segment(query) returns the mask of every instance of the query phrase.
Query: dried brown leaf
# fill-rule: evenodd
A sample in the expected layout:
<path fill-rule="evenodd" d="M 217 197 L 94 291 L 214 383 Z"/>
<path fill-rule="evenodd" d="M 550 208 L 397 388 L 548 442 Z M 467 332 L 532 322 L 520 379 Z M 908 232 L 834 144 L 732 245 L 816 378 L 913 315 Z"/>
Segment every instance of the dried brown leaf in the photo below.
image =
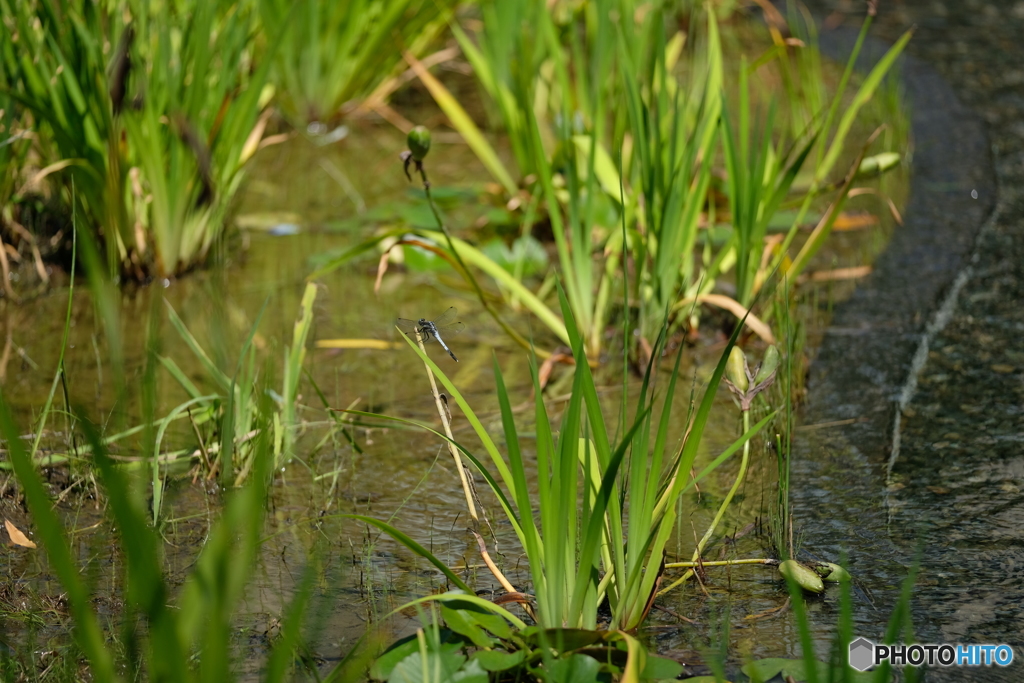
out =
<path fill-rule="evenodd" d="M 38 546 L 31 540 L 10 521 L 5 518 L 5 527 L 12 543 L 22 547 L 35 548 Z"/>

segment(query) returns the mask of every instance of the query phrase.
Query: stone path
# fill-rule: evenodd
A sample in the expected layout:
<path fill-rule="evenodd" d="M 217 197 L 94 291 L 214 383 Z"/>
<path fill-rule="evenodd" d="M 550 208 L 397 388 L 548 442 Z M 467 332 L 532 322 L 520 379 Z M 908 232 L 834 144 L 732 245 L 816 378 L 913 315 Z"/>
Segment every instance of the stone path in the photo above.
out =
<path fill-rule="evenodd" d="M 987 3 L 976 0 L 883 0 L 872 33 L 890 43 L 913 24 L 917 26 L 904 70 L 912 102 L 916 143 L 914 179 L 907 226 L 879 261 L 875 276 L 838 313 L 810 377 L 811 407 L 806 422 L 852 419 L 860 421 L 804 440 L 796 487 L 809 550 L 837 553 L 846 548 L 863 588 L 857 616 L 858 636 L 879 637 L 895 597 L 897 584 L 921 547 L 922 575 L 914 594 L 915 627 L 920 642 L 1007 643 L 1016 647 L 1013 669 L 933 669 L 927 680 L 1024 681 L 1024 2 Z M 811 8 L 834 24 L 860 26 L 864 3 L 811 0 Z M 823 36 L 823 46 L 849 43 L 848 32 Z"/>

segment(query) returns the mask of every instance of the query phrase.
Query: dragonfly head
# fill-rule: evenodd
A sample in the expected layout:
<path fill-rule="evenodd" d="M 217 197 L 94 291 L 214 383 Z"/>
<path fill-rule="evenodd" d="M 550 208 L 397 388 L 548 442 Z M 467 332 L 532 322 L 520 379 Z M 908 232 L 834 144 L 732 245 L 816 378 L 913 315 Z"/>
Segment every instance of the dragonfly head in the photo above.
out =
<path fill-rule="evenodd" d="M 418 320 L 418 325 L 423 326 L 424 326 L 429 322 L 424 318 L 422 318 Z"/>

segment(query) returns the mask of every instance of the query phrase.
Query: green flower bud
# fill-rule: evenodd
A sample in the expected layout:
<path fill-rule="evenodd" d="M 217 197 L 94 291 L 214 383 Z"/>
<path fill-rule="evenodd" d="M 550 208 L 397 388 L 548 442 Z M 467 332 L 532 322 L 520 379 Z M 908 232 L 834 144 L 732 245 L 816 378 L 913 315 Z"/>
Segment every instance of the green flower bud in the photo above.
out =
<path fill-rule="evenodd" d="M 778 367 L 780 359 L 780 355 L 776 346 L 770 345 L 765 352 L 763 360 L 753 383 L 755 387 L 767 381 L 774 375 Z"/>
<path fill-rule="evenodd" d="M 749 386 L 746 371 L 747 367 L 745 353 L 737 346 L 732 347 L 726 366 L 726 377 L 741 394 L 746 392 Z"/>
<path fill-rule="evenodd" d="M 781 574 L 787 578 L 793 579 L 803 590 L 815 593 L 821 593 L 825 590 L 822 580 L 815 571 L 794 560 L 790 559 L 783 562 L 779 566 L 779 570 Z"/>
<path fill-rule="evenodd" d="M 886 152 L 871 156 L 863 159 L 856 174 L 856 178 L 864 178 L 877 176 L 893 168 L 899 164 L 901 160 L 900 154 L 893 152 Z"/>
<path fill-rule="evenodd" d="M 429 152 L 431 144 L 431 135 L 429 130 L 423 126 L 417 126 L 408 133 L 407 140 L 407 146 L 414 160 L 421 162 Z"/>

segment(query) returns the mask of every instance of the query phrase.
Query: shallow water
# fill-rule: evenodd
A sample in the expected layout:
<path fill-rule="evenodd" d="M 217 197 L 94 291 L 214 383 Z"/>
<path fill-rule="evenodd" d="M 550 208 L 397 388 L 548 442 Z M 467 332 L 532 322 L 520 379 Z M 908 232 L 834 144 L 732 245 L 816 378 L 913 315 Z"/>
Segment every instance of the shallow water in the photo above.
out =
<path fill-rule="evenodd" d="M 389 130 L 365 125 L 326 149 L 299 138 L 261 153 L 240 209 L 244 248 L 216 267 L 122 293 L 121 331 L 129 387 L 126 401 L 117 405 L 108 341 L 82 283 L 75 295 L 66 364 L 71 402 L 111 430 L 136 424 L 141 414 L 137 389 L 144 361 L 147 320 L 155 315 L 161 353 L 173 358 L 195 383 L 205 382 L 201 367 L 167 322 L 164 306 L 171 305 L 220 366 L 233 369 L 237 350 L 266 300 L 267 306 L 256 342 L 260 357 L 279 367 L 307 277 L 317 259 L 363 238 L 369 228 L 353 224 L 364 207 L 404 204 L 411 195 L 397 158 L 403 138 Z M 478 557 L 453 466 L 440 444 L 418 433 L 400 430 L 356 430 L 360 454 L 338 437 L 315 450 L 327 415 L 307 384 L 299 401 L 311 407 L 302 415 L 312 424 L 299 444 L 304 456 L 281 471 L 275 481 L 261 559 L 238 619 L 244 645 L 258 655 L 265 648 L 311 554 L 319 558 L 319 592 L 313 609 L 323 615 L 315 648 L 327 660 L 347 650 L 372 618 L 441 586 L 440 576 L 387 538 L 332 515 L 355 512 L 389 520 L 452 566 L 477 565 Z M 492 377 L 492 354 L 497 356 L 516 406 L 531 396 L 525 351 L 510 342 L 452 273 L 416 273 L 392 266 L 377 294 L 373 292 L 377 256 L 338 269 L 320 281 L 312 339 L 363 338 L 394 340 L 393 318 L 432 316 L 455 304 L 470 328 L 453 343 L 461 362 L 456 366 L 436 348 L 431 351 L 494 433 L 501 433 Z M 742 657 L 791 656 L 797 652 L 796 630 L 789 610 L 749 622 L 741 618 L 782 607 L 788 594 L 773 569 L 756 567 L 709 571 L 704 593 L 689 585 L 664 602 L 665 607 L 701 622 L 695 627 L 656 611 L 644 635 L 655 648 L 691 663 L 701 661 L 729 618 L 731 651 Z M 435 423 L 433 403 L 420 361 L 401 346 L 393 351 L 309 349 L 307 368 L 334 408 L 353 407 Z M 3 374 L 4 392 L 25 432 L 46 397 L 57 361 L 68 291 L 59 285 L 25 308 L 0 301 L 0 312 L 13 348 Z M 167 569 L 173 582 L 185 578 L 219 505 L 219 496 L 186 477 L 171 484 L 164 510 Z M 122 566 L 110 529 L 93 502 L 72 495 L 63 507 L 80 557 L 89 559 L 104 612 L 116 618 L 119 598 L 113 588 Z M 721 528 L 731 534 L 744 530 L 775 495 L 775 464 L 770 453 L 756 453 L 745 486 Z M 689 502 L 676 542 L 687 558 L 735 476 L 736 458 L 707 481 Z M 874 231 L 839 233 L 817 259 L 820 269 L 858 264 L 877 250 L 891 227 L 885 221 Z M 435 145 L 430 170 L 437 192 L 466 178 L 486 177 L 465 145 Z M 38 555 L 21 553 L 0 560 L 5 575 L 19 577 L 41 595 L 61 592 Z M 499 546 L 491 549 L 514 583 L 528 584 L 528 575 L 509 528 L 497 521 L 498 508 L 485 497 Z M 739 434 L 737 413 L 723 390 L 700 457 L 715 455 Z M 696 347 L 685 352 L 684 376 L 705 380 L 724 345 L 711 326 Z M 707 557 L 761 557 L 770 546 L 761 526 L 731 543 L 714 545 Z M 811 339 L 830 306 L 853 288 L 852 282 L 820 285 L 806 308 Z M 822 645 L 837 617 L 836 591 L 810 603 Z M 161 374 L 157 414 L 165 414 L 188 397 L 169 376 Z M 52 416 L 42 447 L 65 452 L 63 417 Z M 806 494 L 828 499 L 834 488 L 849 485 L 820 471 Z M 523 313 L 508 316 L 517 329 L 534 331 L 538 345 L 552 347 L 555 342 Z M 857 566 L 858 585 L 889 590 L 898 580 L 892 575 L 878 576 Z M 612 412 L 621 392 L 616 371 L 609 365 L 607 404 Z M 170 443 L 192 443 L 191 429 L 180 423 L 167 436 Z M 478 446 L 471 432 L 456 415 L 456 437 Z M 413 617 L 398 617 L 393 632 L 399 636 L 415 626 Z M 675 409 L 682 424 L 689 385 L 681 387 Z M 28 638 L 23 624 L 6 620 L 10 638 Z M 283 223 L 298 226 L 297 234 L 274 235 L 270 228 Z M 869 536 L 850 550 L 861 554 L 878 540 Z M 483 589 L 492 582 L 479 571 L 471 575 Z M 259 657 L 247 657 L 247 673 L 255 675 Z M 453 216 L 485 209 L 453 206 Z M 57 632 L 44 627 L 35 638 L 53 638 Z M 31 522 L 13 509 L 16 522 L 30 528 Z M 557 372 L 550 394 L 563 393 Z M 118 452 L 130 456 L 136 446 L 127 443 Z M 870 201 L 856 200 L 849 209 L 871 206 Z M 533 412 L 521 413 L 528 432 Z M 72 467 L 71 481 L 84 473 Z"/>

